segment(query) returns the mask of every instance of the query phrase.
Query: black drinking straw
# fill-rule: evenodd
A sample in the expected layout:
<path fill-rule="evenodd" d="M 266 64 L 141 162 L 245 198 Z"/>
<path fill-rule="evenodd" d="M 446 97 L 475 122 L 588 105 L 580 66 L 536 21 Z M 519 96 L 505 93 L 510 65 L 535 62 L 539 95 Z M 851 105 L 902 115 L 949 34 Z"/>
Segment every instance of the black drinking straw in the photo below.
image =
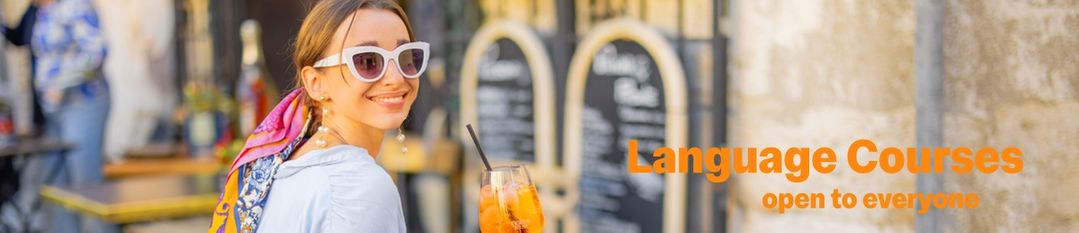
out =
<path fill-rule="evenodd" d="M 466 124 L 466 128 L 467 128 L 475 145 L 484 164 L 488 172 L 492 170 L 487 158 L 484 153 L 479 141 L 473 128 L 470 124 Z"/>

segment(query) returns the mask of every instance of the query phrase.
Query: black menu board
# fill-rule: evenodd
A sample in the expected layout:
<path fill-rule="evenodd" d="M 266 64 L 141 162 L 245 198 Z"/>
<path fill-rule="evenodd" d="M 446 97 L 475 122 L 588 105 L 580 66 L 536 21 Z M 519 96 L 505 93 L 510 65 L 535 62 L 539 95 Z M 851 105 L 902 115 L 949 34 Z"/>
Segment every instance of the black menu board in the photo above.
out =
<path fill-rule="evenodd" d="M 627 172 L 627 147 L 629 139 L 636 139 L 642 154 L 638 160 L 651 164 L 655 159 L 647 153 L 665 145 L 665 108 L 662 78 L 652 56 L 638 43 L 626 40 L 615 40 L 598 50 L 592 58 L 592 62 L 585 85 L 584 102 L 581 119 L 582 133 L 582 144 L 581 163 L 583 167 L 579 183 L 580 195 L 578 210 L 581 232 L 661 232 L 663 215 L 664 176 L 656 174 L 631 174 Z"/>
<path fill-rule="evenodd" d="M 475 91 L 477 126 L 486 153 L 490 159 L 535 162 L 533 106 L 532 71 L 522 49 L 512 40 L 505 38 L 500 38 L 486 48 L 479 60 L 477 72 L 477 82 Z"/>

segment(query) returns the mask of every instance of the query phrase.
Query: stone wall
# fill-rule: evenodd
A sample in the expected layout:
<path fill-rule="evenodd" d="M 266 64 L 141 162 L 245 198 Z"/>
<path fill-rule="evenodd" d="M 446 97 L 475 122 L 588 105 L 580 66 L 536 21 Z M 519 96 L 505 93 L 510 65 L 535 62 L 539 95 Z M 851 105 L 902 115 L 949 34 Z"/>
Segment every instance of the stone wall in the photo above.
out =
<path fill-rule="evenodd" d="M 958 232 L 1079 232 L 1079 163 L 1079 34 L 1079 1 L 950 0 L 946 3 L 944 54 L 946 78 L 944 84 L 945 91 L 944 142 L 945 146 L 992 147 L 1016 146 L 1023 150 L 1024 170 L 1018 175 L 999 174 L 955 175 L 948 177 L 945 187 L 948 191 L 978 192 L 983 199 L 977 211 L 953 211 L 954 229 Z"/>
<path fill-rule="evenodd" d="M 882 173 L 856 174 L 846 166 L 846 149 L 852 141 L 861 138 L 873 139 L 879 146 L 914 146 L 913 56 L 914 40 L 914 18 L 913 1 L 736 1 L 732 7 L 731 81 L 729 135 L 731 146 L 833 147 L 839 156 L 837 169 L 829 174 L 812 173 L 805 183 L 792 183 L 781 175 L 748 174 L 734 176 L 730 196 L 730 230 L 737 232 L 831 232 L 837 229 L 853 232 L 913 232 L 914 215 L 908 210 L 854 209 L 835 210 L 830 207 L 823 209 L 791 210 L 783 214 L 764 208 L 760 201 L 765 192 L 811 192 L 830 193 L 834 188 L 857 194 L 869 192 L 914 192 L 915 175 L 899 173 L 894 175 Z"/>
<path fill-rule="evenodd" d="M 944 30 L 944 146 L 987 147 L 1021 147 L 1026 168 L 1019 174 L 948 174 L 943 177 L 945 192 L 974 192 L 981 196 L 977 210 L 950 210 L 941 221 L 948 232 L 1069 232 L 1079 230 L 1079 169 L 1073 168 L 1079 164 L 1079 84 L 1079 1 L 950 0 L 945 3 Z M 914 146 L 913 59 L 914 18 L 913 1 L 737 1 L 733 8 L 732 79 L 730 137 L 733 146 L 829 146 L 845 154 L 846 146 L 856 138 L 870 138 L 883 145 Z M 750 232 L 794 231 L 823 232 L 838 228 L 855 231 L 913 231 L 915 214 L 909 210 L 856 209 L 852 210 L 794 210 L 783 214 L 761 207 L 761 196 L 766 192 L 830 192 L 833 187 L 852 193 L 877 192 L 914 192 L 914 175 L 854 175 L 847 167 L 841 166 L 831 175 L 812 174 L 806 183 L 791 183 L 780 175 L 736 175 L 731 191 L 731 230 Z"/>

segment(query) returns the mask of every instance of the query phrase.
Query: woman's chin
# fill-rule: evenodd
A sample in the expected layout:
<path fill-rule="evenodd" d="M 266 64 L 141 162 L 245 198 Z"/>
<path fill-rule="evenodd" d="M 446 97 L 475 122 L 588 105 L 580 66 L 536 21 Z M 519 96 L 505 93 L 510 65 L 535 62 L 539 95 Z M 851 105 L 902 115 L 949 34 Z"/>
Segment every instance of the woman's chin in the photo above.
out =
<path fill-rule="evenodd" d="M 376 128 L 383 130 L 390 130 L 399 128 L 403 123 L 408 113 L 401 113 L 399 114 L 393 114 L 385 116 L 380 119 L 375 119 L 372 123 L 371 121 L 369 125 Z"/>

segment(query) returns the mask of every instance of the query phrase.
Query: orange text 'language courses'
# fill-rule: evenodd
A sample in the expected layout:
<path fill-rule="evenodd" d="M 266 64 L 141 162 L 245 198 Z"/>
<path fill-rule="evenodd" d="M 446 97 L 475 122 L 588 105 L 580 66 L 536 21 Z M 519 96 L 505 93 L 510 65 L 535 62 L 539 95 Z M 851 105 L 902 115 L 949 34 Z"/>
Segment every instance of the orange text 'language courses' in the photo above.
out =
<path fill-rule="evenodd" d="M 693 173 L 701 173 L 707 168 L 706 178 L 711 182 L 716 183 L 726 182 L 732 171 L 738 173 L 755 173 L 776 174 L 783 173 L 790 182 L 803 182 L 809 177 L 810 169 L 822 174 L 833 172 L 836 168 L 837 156 L 834 150 L 828 147 L 823 147 L 812 150 L 807 147 L 792 147 L 783 151 L 777 147 L 753 148 L 744 148 L 712 147 L 705 150 L 695 147 L 673 149 L 668 147 L 660 147 L 651 154 L 657 160 L 651 165 L 639 160 L 638 143 L 634 138 L 628 141 L 627 157 L 629 173 L 686 173 L 691 165 Z M 975 170 L 985 173 L 1001 171 L 1010 174 L 1019 173 L 1023 168 L 1022 151 L 1014 147 L 1008 147 L 1001 150 L 990 147 L 986 147 L 975 150 L 965 147 L 907 148 L 887 147 L 879 148 L 872 140 L 860 139 L 851 143 L 847 152 L 847 163 L 851 170 L 860 173 L 869 173 L 878 168 L 884 172 L 893 174 L 905 171 L 912 173 L 941 173 L 948 169 L 960 174 L 970 173 Z M 951 160 L 948 166 L 944 165 L 947 159 Z"/>

